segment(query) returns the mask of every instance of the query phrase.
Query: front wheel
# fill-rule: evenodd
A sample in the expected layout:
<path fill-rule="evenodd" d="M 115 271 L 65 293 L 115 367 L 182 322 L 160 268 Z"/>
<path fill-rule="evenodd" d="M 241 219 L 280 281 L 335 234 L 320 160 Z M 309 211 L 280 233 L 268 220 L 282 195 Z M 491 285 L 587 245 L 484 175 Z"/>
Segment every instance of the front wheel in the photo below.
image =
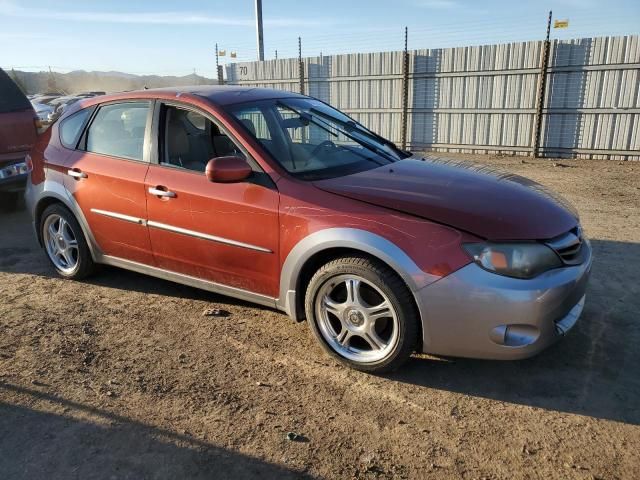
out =
<path fill-rule="evenodd" d="M 321 267 L 311 279 L 305 297 L 306 316 L 313 334 L 327 352 L 342 363 L 359 370 L 380 373 L 396 369 L 407 360 L 416 347 L 419 332 L 418 317 L 411 294 L 404 283 L 393 270 L 381 262 L 366 257 L 350 256 L 336 259 Z"/>

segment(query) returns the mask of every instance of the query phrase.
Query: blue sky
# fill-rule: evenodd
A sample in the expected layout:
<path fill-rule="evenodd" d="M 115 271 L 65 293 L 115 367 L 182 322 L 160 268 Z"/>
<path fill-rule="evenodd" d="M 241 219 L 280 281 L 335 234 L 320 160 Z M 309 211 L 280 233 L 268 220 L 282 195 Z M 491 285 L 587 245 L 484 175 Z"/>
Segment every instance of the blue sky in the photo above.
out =
<path fill-rule="evenodd" d="M 48 1 L 0 0 L 0 67 L 39 70 L 50 66 L 55 70 L 116 70 L 140 74 L 185 75 L 193 72 L 212 77 L 215 73 L 214 46 L 216 42 L 228 52 L 236 50 L 239 61 L 256 59 L 254 0 L 174 0 Z M 266 58 L 273 58 L 277 48 L 279 57 L 297 56 L 297 36 L 303 37 L 303 55 L 310 55 L 365 51 L 396 50 L 403 48 L 403 26 L 409 27 L 409 48 L 433 48 L 538 39 L 544 36 L 547 12 L 552 8 L 555 19 L 569 19 L 570 27 L 565 30 L 553 30 L 553 37 L 566 38 L 614 34 L 640 34 L 640 0 L 568 0 L 536 1 L 496 0 L 473 1 L 465 0 L 330 0 L 314 1 L 292 0 L 263 0 L 264 31 Z"/>

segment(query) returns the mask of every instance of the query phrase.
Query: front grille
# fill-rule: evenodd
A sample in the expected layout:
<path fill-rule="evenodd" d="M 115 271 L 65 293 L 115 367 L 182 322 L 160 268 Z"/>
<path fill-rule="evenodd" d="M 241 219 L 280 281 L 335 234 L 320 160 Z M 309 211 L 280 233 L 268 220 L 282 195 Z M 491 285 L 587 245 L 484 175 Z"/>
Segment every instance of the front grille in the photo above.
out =
<path fill-rule="evenodd" d="M 578 224 L 578 226 L 566 233 L 546 242 L 546 244 L 554 250 L 566 264 L 571 265 L 582 263 L 583 258 L 582 251 L 585 239 L 584 239 L 581 227 Z"/>

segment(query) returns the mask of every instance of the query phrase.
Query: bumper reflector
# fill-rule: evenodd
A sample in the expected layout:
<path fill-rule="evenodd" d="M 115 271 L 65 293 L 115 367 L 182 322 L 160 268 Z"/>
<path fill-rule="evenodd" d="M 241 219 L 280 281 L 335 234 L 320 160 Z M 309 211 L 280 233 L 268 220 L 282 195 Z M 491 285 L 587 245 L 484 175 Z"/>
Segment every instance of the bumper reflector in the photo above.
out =
<path fill-rule="evenodd" d="M 531 325 L 501 325 L 491 330 L 490 335 L 491 340 L 497 344 L 512 347 L 523 347 L 534 343 L 538 338 L 540 334 L 539 329 Z"/>

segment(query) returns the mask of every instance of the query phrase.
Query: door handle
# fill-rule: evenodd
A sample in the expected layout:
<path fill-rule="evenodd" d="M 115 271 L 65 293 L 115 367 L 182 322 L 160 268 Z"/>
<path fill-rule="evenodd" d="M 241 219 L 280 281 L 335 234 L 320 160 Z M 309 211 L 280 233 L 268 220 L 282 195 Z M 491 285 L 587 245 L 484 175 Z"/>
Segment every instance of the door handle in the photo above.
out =
<path fill-rule="evenodd" d="M 83 172 L 78 169 L 74 168 L 75 169 L 69 169 L 67 172 L 68 175 L 76 179 L 87 178 L 88 176 L 87 174 Z"/>
<path fill-rule="evenodd" d="M 173 191 L 166 190 L 166 187 L 158 186 L 156 187 L 150 187 L 147 191 L 151 194 L 159 197 L 174 198 L 176 197 L 176 195 Z"/>

